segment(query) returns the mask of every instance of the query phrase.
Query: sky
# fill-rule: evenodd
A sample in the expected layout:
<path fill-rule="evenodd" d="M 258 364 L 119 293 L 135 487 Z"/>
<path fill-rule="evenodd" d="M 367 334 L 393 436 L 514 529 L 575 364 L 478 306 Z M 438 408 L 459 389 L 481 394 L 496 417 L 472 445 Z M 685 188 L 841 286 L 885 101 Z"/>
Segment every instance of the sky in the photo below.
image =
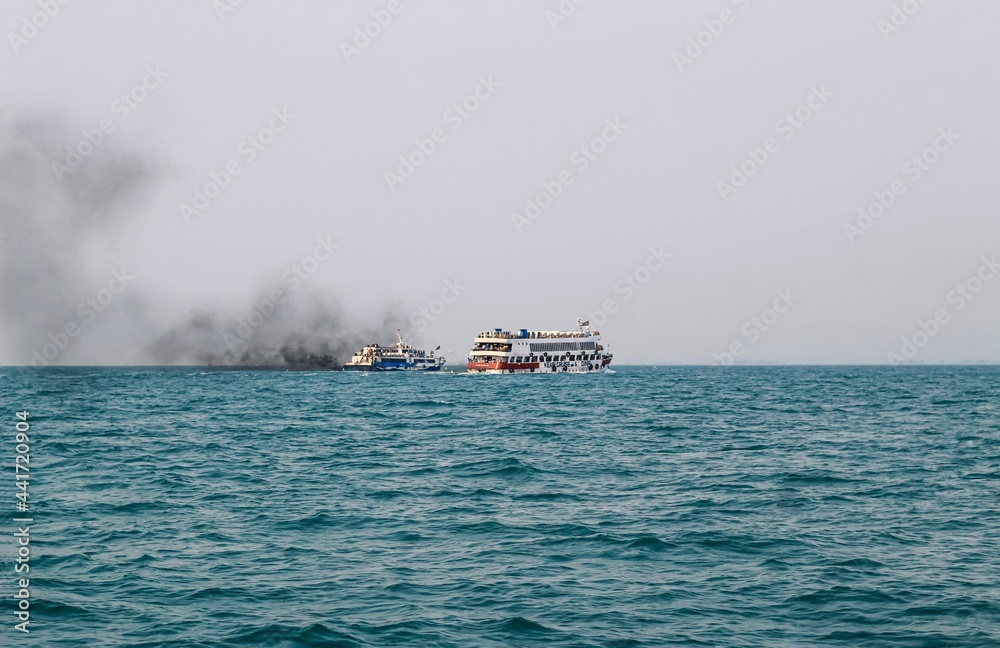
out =
<path fill-rule="evenodd" d="M 0 241 L 0 364 L 247 364 L 304 354 L 341 360 L 368 341 L 391 342 L 398 327 L 407 340 L 462 363 L 477 332 L 491 328 L 571 329 L 587 318 L 622 364 L 1000 362 L 1000 232 L 996 196 L 1000 102 L 1000 4 L 983 0 L 958 3 L 875 0 L 833 2 L 533 0 L 393 0 L 269 3 L 262 0 L 73 2 L 10 0 L 0 14 Z"/>

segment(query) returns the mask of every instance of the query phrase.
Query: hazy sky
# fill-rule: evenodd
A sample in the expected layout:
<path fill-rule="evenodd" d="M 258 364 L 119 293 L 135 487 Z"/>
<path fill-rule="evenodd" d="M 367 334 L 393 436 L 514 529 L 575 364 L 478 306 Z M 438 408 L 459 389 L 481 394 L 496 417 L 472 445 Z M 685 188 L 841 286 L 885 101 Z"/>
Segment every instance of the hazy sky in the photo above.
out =
<path fill-rule="evenodd" d="M 800 363 L 888 362 L 891 354 L 926 362 L 1000 359 L 1000 229 L 996 191 L 1000 143 L 1000 4 L 984 0 L 956 3 L 853 0 L 835 2 L 524 0 L 297 2 L 73 2 L 9 0 L 0 14 L 5 40 L 0 50 L 0 241 L 2 364 L 27 364 L 50 343 L 51 364 L 186 362 L 199 345 L 223 351 L 256 304 L 276 290 L 282 302 L 244 329 L 246 346 L 286 328 L 351 344 L 400 325 L 416 344 L 442 347 L 452 361 L 464 358 L 477 331 L 489 328 L 570 328 L 589 316 L 621 363 L 709 363 L 724 360 Z M 165 342 L 192 332 L 175 353 Z"/>

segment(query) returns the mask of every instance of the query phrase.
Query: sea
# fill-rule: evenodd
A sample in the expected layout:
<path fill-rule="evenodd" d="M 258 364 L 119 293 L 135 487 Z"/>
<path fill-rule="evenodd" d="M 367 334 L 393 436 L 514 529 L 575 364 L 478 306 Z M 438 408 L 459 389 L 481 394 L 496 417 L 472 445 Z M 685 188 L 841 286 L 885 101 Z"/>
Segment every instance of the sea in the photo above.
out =
<path fill-rule="evenodd" d="M 3 646 L 90 647 L 338 646 L 490 647 L 831 646 L 943 647 L 1000 645 L 1000 366 L 807 367 L 803 366 L 620 366 L 605 374 L 503 375 L 254 371 L 190 368 L 0 368 L 4 518 L 0 554 L 0 642 Z M 30 455 L 27 478 L 14 474 L 17 453 Z M 30 625 L 16 629 L 26 599 Z"/>

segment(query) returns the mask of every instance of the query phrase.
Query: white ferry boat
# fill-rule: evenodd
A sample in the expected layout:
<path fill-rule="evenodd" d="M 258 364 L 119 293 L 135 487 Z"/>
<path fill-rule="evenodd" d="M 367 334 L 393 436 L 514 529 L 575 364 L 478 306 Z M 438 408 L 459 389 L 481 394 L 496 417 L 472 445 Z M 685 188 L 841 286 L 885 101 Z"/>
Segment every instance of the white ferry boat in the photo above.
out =
<path fill-rule="evenodd" d="M 482 332 L 476 337 L 468 360 L 467 369 L 470 373 L 553 373 L 558 372 L 583 373 L 604 371 L 612 361 L 613 355 L 602 346 L 600 332 L 590 330 L 589 321 L 581 322 L 578 318 L 578 331 L 532 331 L 525 328 L 515 332 L 498 329 Z"/>
<path fill-rule="evenodd" d="M 359 352 L 352 357 L 351 361 L 343 365 L 343 369 L 349 371 L 439 371 L 445 362 L 445 357 L 435 357 L 434 352 L 438 350 L 440 345 L 433 351 L 418 350 L 407 344 L 403 343 L 400 331 L 397 330 L 397 344 L 381 346 L 376 343 L 366 346 Z"/>

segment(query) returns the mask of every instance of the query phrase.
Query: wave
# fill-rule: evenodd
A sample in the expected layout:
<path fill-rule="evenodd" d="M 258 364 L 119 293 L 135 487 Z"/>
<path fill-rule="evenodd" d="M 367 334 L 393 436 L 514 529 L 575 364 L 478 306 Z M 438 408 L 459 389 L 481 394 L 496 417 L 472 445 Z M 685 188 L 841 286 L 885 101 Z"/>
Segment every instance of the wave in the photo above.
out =
<path fill-rule="evenodd" d="M 350 633 L 333 629 L 322 623 L 314 623 L 302 628 L 278 623 L 272 623 L 260 627 L 239 632 L 225 637 L 225 641 L 232 645 L 264 646 L 277 648 L 313 646 L 327 646 L 331 648 L 357 648 L 361 646 L 370 645 Z"/>

